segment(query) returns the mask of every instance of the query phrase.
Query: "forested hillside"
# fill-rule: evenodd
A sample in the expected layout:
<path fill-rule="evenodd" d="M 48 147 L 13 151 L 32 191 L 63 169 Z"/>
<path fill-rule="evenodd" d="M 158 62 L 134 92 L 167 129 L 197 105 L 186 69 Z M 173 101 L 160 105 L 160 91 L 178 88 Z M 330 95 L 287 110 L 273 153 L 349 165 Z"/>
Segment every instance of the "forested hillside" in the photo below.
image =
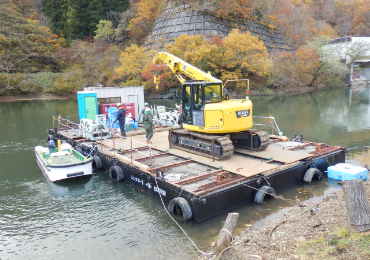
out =
<path fill-rule="evenodd" d="M 0 0 L 0 95 L 35 93 L 73 93 L 87 86 L 99 84 L 106 86 L 144 85 L 148 91 L 154 90 L 153 75 L 158 74 L 162 77 L 159 92 L 179 85 L 176 79 L 164 65 L 154 66 L 152 60 L 157 50 L 148 50 L 143 46 L 152 30 L 156 20 L 166 8 L 170 0 L 24 0 Z M 165 45 L 165 50 L 172 53 L 223 80 L 249 77 L 253 76 L 260 83 L 251 86 L 267 93 L 272 88 L 281 88 L 293 86 L 313 86 L 322 85 L 329 86 L 344 85 L 349 68 L 339 60 L 328 59 L 323 56 L 323 45 L 327 44 L 334 38 L 355 35 L 370 36 L 370 0 L 196 0 L 177 0 L 172 2 L 188 4 L 194 9 L 229 21 L 252 20 L 279 31 L 293 51 L 287 51 L 268 53 L 262 41 L 247 32 L 234 30 L 225 38 L 214 37 L 207 40 L 203 37 L 182 35 L 172 44 Z M 352 46 L 362 51 L 367 46 Z"/>

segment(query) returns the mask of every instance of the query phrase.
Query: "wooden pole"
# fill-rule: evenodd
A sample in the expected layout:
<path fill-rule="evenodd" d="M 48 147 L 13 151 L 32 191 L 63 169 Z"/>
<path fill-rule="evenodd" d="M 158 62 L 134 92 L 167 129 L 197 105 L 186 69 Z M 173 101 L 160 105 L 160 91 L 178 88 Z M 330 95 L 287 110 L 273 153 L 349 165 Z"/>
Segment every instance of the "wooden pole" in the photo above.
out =
<path fill-rule="evenodd" d="M 222 229 L 221 229 L 219 234 L 218 239 L 216 242 L 215 252 L 219 255 L 222 251 L 222 250 L 229 246 L 232 240 L 232 236 L 231 236 L 236 226 L 238 220 L 239 214 L 240 213 L 229 213 L 227 218 L 224 224 Z"/>
<path fill-rule="evenodd" d="M 349 219 L 350 228 L 358 232 L 362 232 L 370 230 L 370 207 L 366 195 L 363 182 L 360 180 L 351 180 L 347 181 L 342 181 L 338 183 L 343 187 L 344 196 L 346 204 L 347 211 L 347 215 Z"/>

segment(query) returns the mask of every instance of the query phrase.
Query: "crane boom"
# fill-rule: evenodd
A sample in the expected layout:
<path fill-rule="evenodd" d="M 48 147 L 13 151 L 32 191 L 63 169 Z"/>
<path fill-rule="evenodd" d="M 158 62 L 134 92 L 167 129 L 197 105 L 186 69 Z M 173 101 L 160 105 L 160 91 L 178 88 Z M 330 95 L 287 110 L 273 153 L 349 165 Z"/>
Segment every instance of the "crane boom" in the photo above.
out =
<path fill-rule="evenodd" d="M 165 52 L 158 52 L 153 61 L 154 64 L 158 64 L 161 62 L 167 65 L 177 77 L 181 83 L 182 84 L 183 84 L 187 81 L 181 75 L 185 75 L 193 80 L 211 82 L 217 82 L 222 83 L 222 81 L 212 76 L 211 76 L 210 72 L 207 73 L 191 65 L 175 56 Z"/>

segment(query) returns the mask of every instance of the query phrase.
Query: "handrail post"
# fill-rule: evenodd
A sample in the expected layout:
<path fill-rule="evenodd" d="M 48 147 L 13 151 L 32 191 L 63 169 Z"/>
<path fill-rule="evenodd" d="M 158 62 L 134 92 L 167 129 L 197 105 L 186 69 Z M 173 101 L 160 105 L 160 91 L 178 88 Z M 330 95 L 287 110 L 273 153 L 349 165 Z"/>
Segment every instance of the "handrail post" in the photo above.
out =
<path fill-rule="evenodd" d="M 60 132 L 59 127 L 60 129 L 60 116 L 59 114 L 58 121 L 58 135 Z"/>
<path fill-rule="evenodd" d="M 67 128 L 67 137 L 69 137 L 69 132 L 68 119 L 66 120 Z"/>
<path fill-rule="evenodd" d="M 172 149 L 172 132 L 170 128 L 169 131 L 169 149 Z"/>
<path fill-rule="evenodd" d="M 212 156 L 214 162 L 214 138 L 212 138 Z"/>
<path fill-rule="evenodd" d="M 115 147 L 114 134 L 112 134 L 113 141 L 113 145 L 114 157 L 116 157 L 115 154 Z"/>
<path fill-rule="evenodd" d="M 132 138 L 130 138 L 131 146 L 131 167 L 133 165 L 133 161 L 132 148 Z"/>
<path fill-rule="evenodd" d="M 101 153 L 102 151 L 102 145 L 103 147 L 102 142 L 102 128 L 101 131 Z"/>
<path fill-rule="evenodd" d="M 55 119 L 53 115 L 53 132 L 55 128 Z"/>
<path fill-rule="evenodd" d="M 84 127 L 85 126 L 81 125 L 81 129 L 82 133 L 83 142 L 84 144 Z"/>
<path fill-rule="evenodd" d="M 152 152 L 151 145 L 149 145 L 150 156 L 151 168 L 151 173 L 153 176 L 153 171 L 152 156 Z"/>

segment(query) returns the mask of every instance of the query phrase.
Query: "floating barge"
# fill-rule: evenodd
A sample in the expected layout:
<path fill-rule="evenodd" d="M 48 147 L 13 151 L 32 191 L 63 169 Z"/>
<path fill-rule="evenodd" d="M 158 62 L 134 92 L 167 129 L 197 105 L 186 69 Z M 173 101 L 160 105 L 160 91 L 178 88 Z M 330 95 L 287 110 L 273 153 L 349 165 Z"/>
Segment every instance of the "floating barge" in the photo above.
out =
<path fill-rule="evenodd" d="M 155 129 L 151 147 L 145 143 L 145 132 L 138 130 L 127 133 L 127 138 L 115 136 L 94 141 L 90 141 L 79 135 L 78 129 L 54 128 L 47 131 L 57 138 L 66 141 L 73 146 L 79 146 L 88 154 L 93 148 L 101 166 L 107 171 L 116 165 L 122 170 L 123 176 L 117 178 L 158 199 L 160 194 L 171 211 L 178 200 L 185 200 L 190 207 L 191 218 L 199 222 L 222 213 L 227 212 L 256 200 L 256 195 L 262 190 L 277 194 L 281 191 L 300 183 L 304 181 L 309 182 L 317 175 L 321 178 L 319 170 L 323 173 L 330 166 L 345 161 L 346 148 L 337 146 L 329 146 L 322 143 L 306 142 L 290 142 L 296 147 L 289 147 L 277 136 L 271 135 L 270 144 L 266 150 L 260 151 L 253 151 L 237 148 L 229 159 L 218 161 L 175 149 L 169 149 L 169 133 L 172 129 Z M 259 195 L 259 200 L 263 199 L 265 193 Z"/>

